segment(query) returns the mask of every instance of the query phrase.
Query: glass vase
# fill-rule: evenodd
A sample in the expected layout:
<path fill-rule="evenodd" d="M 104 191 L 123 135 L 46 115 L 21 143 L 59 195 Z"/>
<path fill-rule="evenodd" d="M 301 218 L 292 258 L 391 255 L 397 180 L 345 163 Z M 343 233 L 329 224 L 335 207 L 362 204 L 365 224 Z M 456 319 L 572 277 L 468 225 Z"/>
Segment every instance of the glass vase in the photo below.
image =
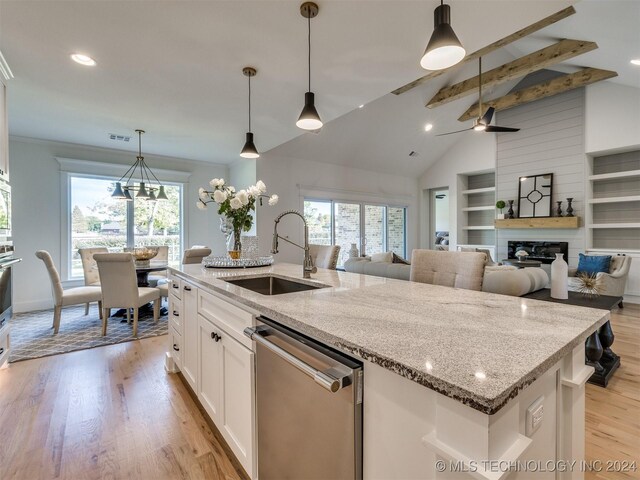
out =
<path fill-rule="evenodd" d="M 234 260 L 237 260 L 241 258 L 242 246 L 241 240 L 242 228 L 233 228 L 233 229 L 227 240 L 227 249 L 229 257 Z"/>

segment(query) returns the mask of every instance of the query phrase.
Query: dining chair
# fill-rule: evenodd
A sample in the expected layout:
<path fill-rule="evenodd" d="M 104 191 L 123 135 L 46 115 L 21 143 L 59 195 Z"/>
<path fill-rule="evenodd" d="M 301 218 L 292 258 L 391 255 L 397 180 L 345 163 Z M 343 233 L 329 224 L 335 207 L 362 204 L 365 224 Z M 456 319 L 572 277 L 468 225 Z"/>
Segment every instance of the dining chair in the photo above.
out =
<path fill-rule="evenodd" d="M 412 253 L 410 276 L 411 281 L 436 285 L 480 291 L 482 287 L 486 257 L 484 253 L 474 252 L 441 251 L 421 249 L 415 249 Z"/>
<path fill-rule="evenodd" d="M 209 256 L 211 253 L 211 249 L 206 247 L 201 248 L 196 248 L 186 249 L 183 256 L 182 260 L 182 264 L 196 264 L 201 263 L 203 258 Z"/>
<path fill-rule="evenodd" d="M 150 287 L 138 287 L 133 255 L 129 253 L 102 253 L 94 255 L 100 275 L 101 282 L 103 315 L 102 316 L 102 336 L 106 335 L 108 319 L 112 308 L 127 308 L 127 320 L 130 321 L 130 309 L 133 309 L 133 337 L 137 336 L 138 327 L 139 307 L 153 301 L 153 320 L 158 323 L 160 304 L 160 293 L 158 289 Z"/>
<path fill-rule="evenodd" d="M 83 304 L 88 304 L 92 302 L 98 302 L 99 317 L 102 318 L 101 292 L 99 287 L 95 286 L 87 286 L 72 288 L 64 290 L 62 286 L 61 279 L 50 254 L 44 250 L 38 250 L 35 254 L 37 258 L 41 259 L 44 263 L 46 267 L 50 278 L 54 303 L 54 315 L 53 322 L 54 334 L 58 334 L 61 318 L 61 311 L 63 307 L 67 306 Z"/>
<path fill-rule="evenodd" d="M 78 250 L 82 263 L 85 286 L 100 286 L 100 280 L 96 262 L 92 256 L 96 253 L 107 253 L 109 248 L 103 247 L 94 247 L 92 248 L 79 248 Z M 88 302 L 85 306 L 85 315 L 88 315 L 90 305 Z"/>
<path fill-rule="evenodd" d="M 158 246 L 158 253 L 152 260 L 152 262 L 164 263 L 168 263 L 169 250 L 169 246 L 164 245 L 162 246 Z M 154 272 L 148 276 L 148 281 L 151 286 L 157 286 L 159 281 L 167 279 L 167 270 L 162 271 Z"/>
<path fill-rule="evenodd" d="M 321 245 L 309 244 L 309 252 L 315 267 L 336 270 L 339 254 L 341 247 L 336 245 Z"/>

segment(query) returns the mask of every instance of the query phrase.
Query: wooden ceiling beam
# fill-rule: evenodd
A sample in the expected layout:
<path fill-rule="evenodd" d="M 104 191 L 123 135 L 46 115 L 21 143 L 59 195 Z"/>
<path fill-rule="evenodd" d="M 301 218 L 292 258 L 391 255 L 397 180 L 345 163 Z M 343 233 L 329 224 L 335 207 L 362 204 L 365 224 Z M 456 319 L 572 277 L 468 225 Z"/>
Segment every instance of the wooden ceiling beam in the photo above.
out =
<path fill-rule="evenodd" d="M 597 43 L 579 40 L 564 39 L 552 45 L 522 57 L 486 72 L 482 73 L 482 86 L 488 88 L 522 77 L 598 48 Z M 456 84 L 442 88 L 427 104 L 427 108 L 433 108 L 472 94 L 478 94 L 479 76 L 475 76 Z"/>
<path fill-rule="evenodd" d="M 494 51 L 542 29 L 576 13 L 574 6 L 570 6 L 553 14 L 520 30 L 482 48 L 466 56 L 462 61 L 450 68 L 431 72 L 426 75 L 403 86 L 393 91 L 392 94 L 399 95 L 408 91 L 430 80 L 461 66 L 482 56 L 484 56 Z"/>
<path fill-rule="evenodd" d="M 588 67 L 574 73 L 561 76 L 546 82 L 529 87 L 502 97 L 495 100 L 483 102 L 483 109 L 485 110 L 490 107 L 494 107 L 496 111 L 501 111 L 544 98 L 558 94 L 617 76 L 617 72 Z M 458 120 L 462 122 L 476 118 L 480 115 L 478 104 L 477 102 L 465 112 Z"/>

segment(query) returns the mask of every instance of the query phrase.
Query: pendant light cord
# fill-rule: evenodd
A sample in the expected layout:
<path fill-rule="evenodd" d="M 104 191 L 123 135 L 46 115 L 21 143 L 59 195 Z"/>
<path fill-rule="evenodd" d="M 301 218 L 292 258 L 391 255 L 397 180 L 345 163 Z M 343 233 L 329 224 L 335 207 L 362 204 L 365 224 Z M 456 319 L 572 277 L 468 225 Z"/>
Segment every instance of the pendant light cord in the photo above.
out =
<path fill-rule="evenodd" d="M 247 131 L 251 132 L 251 75 L 248 75 L 248 86 L 249 96 L 248 100 L 249 112 L 249 120 L 248 122 L 249 126 L 249 130 Z"/>
<path fill-rule="evenodd" d="M 310 15 L 306 18 L 308 18 L 308 91 L 311 92 L 311 30 L 310 25 L 311 17 Z"/>

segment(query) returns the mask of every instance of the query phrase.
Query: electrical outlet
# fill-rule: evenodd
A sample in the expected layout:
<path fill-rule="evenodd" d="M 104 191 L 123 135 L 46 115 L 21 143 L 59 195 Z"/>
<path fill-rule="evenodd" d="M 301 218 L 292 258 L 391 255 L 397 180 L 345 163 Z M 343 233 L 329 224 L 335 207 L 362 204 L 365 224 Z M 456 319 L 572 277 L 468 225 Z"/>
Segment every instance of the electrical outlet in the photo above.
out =
<path fill-rule="evenodd" d="M 544 415 L 544 396 L 542 396 L 537 399 L 527 408 L 526 415 L 526 436 L 531 437 L 539 428 L 542 423 Z"/>

